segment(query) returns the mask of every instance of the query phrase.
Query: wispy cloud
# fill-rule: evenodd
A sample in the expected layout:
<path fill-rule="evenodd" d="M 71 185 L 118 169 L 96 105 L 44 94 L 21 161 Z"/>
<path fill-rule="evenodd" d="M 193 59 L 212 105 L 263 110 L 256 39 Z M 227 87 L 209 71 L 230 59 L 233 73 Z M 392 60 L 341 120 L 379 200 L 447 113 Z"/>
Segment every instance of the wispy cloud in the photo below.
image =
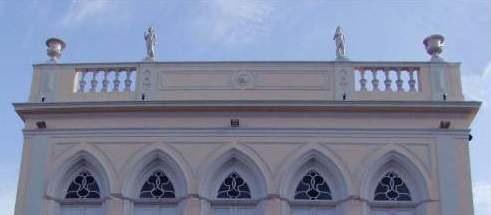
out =
<path fill-rule="evenodd" d="M 230 45 L 240 43 L 247 43 L 266 35 L 269 33 L 271 26 L 271 17 L 275 9 L 275 1 L 251 0 L 239 0 L 235 1 L 227 0 L 210 0 L 205 3 L 208 7 L 203 17 L 198 17 L 209 26 L 209 35 L 212 41 L 221 43 L 225 45 Z"/>
<path fill-rule="evenodd" d="M 0 184 L 0 211 L 2 211 L 2 214 L 14 214 L 15 201 L 16 193 L 17 181 L 18 173 L 19 169 L 17 167 L 13 167 L 13 165 L 4 165 L 7 163 L 1 163 L 3 168 L 0 171 L 0 178 L 5 179 L 10 179 L 8 180 L 2 180 Z"/>
<path fill-rule="evenodd" d="M 489 183 L 482 183 L 474 185 L 473 190 L 474 201 L 475 213 L 477 215 L 491 214 L 491 184 Z"/>
<path fill-rule="evenodd" d="M 110 0 L 74 0 L 70 5 L 68 9 L 61 20 L 60 24 L 64 27 L 77 27 L 81 24 L 89 23 L 93 25 L 106 24 L 111 21 L 120 20 L 126 16 L 123 9 L 121 11 L 121 2 Z"/>
<path fill-rule="evenodd" d="M 9 214 L 14 214 L 15 200 L 16 193 L 15 184 L 13 185 L 9 185 L 7 188 L 6 186 L 2 186 L 0 189 L 0 210 L 4 212 L 2 213 Z"/>
<path fill-rule="evenodd" d="M 483 109 L 488 107 L 488 106 L 491 101 L 491 62 L 489 62 L 483 73 L 479 74 L 463 75 L 462 77 L 463 91 L 465 96 L 467 100 L 478 100 L 483 102 Z"/>

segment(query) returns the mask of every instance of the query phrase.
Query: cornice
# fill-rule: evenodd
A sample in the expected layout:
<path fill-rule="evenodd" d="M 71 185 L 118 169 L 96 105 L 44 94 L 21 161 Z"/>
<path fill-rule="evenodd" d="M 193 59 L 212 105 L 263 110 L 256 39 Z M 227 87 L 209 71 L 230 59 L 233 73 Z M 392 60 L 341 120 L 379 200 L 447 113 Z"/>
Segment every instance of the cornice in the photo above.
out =
<path fill-rule="evenodd" d="M 311 137 L 350 138 L 361 139 L 381 137 L 386 138 L 413 138 L 416 136 L 422 138 L 434 138 L 435 135 L 441 135 L 450 136 L 467 140 L 470 130 L 468 129 L 447 129 L 409 128 L 400 129 L 380 128 L 356 128 L 279 128 L 225 128 L 221 127 L 209 128 L 162 128 L 150 127 L 140 128 L 128 127 L 126 128 L 75 128 L 53 129 L 49 128 L 45 129 L 23 129 L 23 134 L 27 137 L 40 134 L 51 135 L 58 137 L 98 137 L 96 138 L 106 137 L 181 137 L 259 137 Z M 282 139 L 281 144 L 286 144 Z"/>
<path fill-rule="evenodd" d="M 69 66 L 67 67 L 90 65 L 99 65 L 103 66 L 108 65 L 164 65 L 179 65 L 183 66 L 187 65 L 191 66 L 200 65 L 207 66 L 238 65 L 264 66 L 275 65 L 286 65 L 291 66 L 297 64 L 302 66 L 306 66 L 331 65 L 348 65 L 355 64 L 378 65 L 385 64 L 404 65 L 408 64 L 409 65 L 420 64 L 433 65 L 437 64 L 454 65 L 458 66 L 462 63 L 458 62 L 443 62 L 421 61 L 320 61 L 304 61 L 300 60 L 286 61 L 269 60 L 261 61 L 257 60 L 257 61 L 252 60 L 250 61 L 160 61 L 150 62 L 134 61 L 112 62 L 72 62 L 52 64 L 50 63 L 45 63 L 33 64 L 33 67 L 62 67 Z"/>
<path fill-rule="evenodd" d="M 469 114 L 469 117 L 473 118 L 479 109 L 481 102 L 473 101 L 262 101 L 253 100 L 249 101 L 115 101 L 93 102 L 73 102 L 51 103 L 14 103 L 15 110 L 23 120 L 27 114 L 48 114 L 71 113 L 138 112 L 373 112 L 408 113 L 458 113 Z"/>

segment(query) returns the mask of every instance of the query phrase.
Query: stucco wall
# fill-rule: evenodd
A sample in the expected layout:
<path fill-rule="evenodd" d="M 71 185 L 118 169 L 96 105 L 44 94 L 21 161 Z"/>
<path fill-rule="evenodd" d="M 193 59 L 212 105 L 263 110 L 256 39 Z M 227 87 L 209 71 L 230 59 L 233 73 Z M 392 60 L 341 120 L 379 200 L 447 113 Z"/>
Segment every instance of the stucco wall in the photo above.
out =
<path fill-rule="evenodd" d="M 378 170 L 388 163 L 394 163 L 410 175 L 415 200 L 407 206 L 417 208 L 417 214 L 472 214 L 472 205 L 467 143 L 467 120 L 464 115 L 439 113 L 427 114 L 421 113 L 254 113 L 212 112 L 208 113 L 131 113 L 55 114 L 33 115 L 26 118 L 25 142 L 16 209 L 16 215 L 47 214 L 57 214 L 62 198 L 59 188 L 64 172 L 81 159 L 91 163 L 101 176 L 103 189 L 107 194 L 103 204 L 107 214 L 131 214 L 134 177 L 146 163 L 154 159 L 159 159 L 169 163 L 170 168 L 178 168 L 176 177 L 181 177 L 177 185 L 180 189 L 179 211 L 185 214 L 206 214 L 211 200 L 208 182 L 213 180 L 218 169 L 232 159 L 244 164 L 257 179 L 256 184 L 250 185 L 260 187 L 254 198 L 260 207 L 261 214 L 288 214 L 294 187 L 288 188 L 289 181 L 302 164 L 314 160 L 333 174 L 336 184 L 332 185 L 334 192 L 334 202 L 329 206 L 335 206 L 339 214 L 367 214 L 370 207 L 378 205 L 372 201 L 373 184 L 370 180 Z M 438 129 L 441 118 L 452 120 L 452 130 Z M 36 129 L 34 123 L 41 119 L 47 122 L 47 130 Z M 230 118 L 239 118 L 241 127 L 230 128 Z"/>

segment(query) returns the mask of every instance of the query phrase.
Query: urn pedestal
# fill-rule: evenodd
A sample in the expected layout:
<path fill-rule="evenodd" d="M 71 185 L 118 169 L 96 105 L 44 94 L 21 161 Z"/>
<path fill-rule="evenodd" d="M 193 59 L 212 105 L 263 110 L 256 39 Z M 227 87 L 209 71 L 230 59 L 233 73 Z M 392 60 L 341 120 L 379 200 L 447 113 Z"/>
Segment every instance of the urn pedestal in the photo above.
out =
<path fill-rule="evenodd" d="M 443 61 L 443 58 L 439 55 L 443 52 L 444 38 L 443 36 L 438 34 L 434 34 L 429 36 L 424 39 L 423 43 L 425 46 L 426 50 L 429 55 L 431 55 L 431 61 Z"/>
<path fill-rule="evenodd" d="M 46 42 L 47 48 L 47 54 L 49 57 L 50 58 L 48 62 L 50 62 L 54 63 L 58 62 L 66 45 L 63 40 L 56 38 L 49 38 Z"/>

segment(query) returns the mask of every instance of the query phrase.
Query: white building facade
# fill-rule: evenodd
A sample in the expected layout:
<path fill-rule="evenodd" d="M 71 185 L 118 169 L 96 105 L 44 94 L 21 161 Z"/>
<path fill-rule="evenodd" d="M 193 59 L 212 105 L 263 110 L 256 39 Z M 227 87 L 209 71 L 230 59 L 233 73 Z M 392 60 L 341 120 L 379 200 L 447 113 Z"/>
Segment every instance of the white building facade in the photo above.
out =
<path fill-rule="evenodd" d="M 344 60 L 319 62 L 166 62 L 47 64 L 35 64 L 31 93 L 28 102 L 14 104 L 16 111 L 25 123 L 23 153 L 15 215 L 373 215 L 454 215 L 473 214 L 468 145 L 470 136 L 469 127 L 481 103 L 464 100 L 461 89 L 459 63 L 450 63 L 437 60 L 426 62 L 359 62 Z"/>

